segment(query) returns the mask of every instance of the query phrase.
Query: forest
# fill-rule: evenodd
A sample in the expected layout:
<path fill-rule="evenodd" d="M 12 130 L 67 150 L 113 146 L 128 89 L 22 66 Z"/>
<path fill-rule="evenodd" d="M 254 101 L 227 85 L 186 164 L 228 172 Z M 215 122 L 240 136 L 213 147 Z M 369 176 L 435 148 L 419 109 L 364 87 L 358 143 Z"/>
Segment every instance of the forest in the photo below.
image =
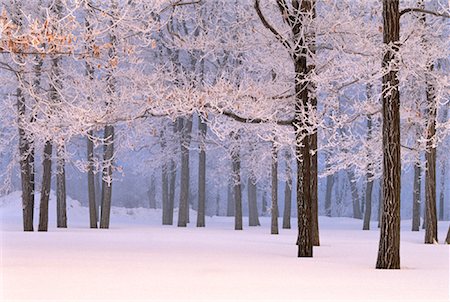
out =
<path fill-rule="evenodd" d="M 400 270 L 400 248 L 403 238 L 420 238 L 420 244 L 441 250 L 442 243 L 450 244 L 450 194 L 448 153 L 450 146 L 450 2 L 442 0 L 122 0 L 2 0 L 0 7 L 0 207 L 3 222 L 2 236 L 17 236 L 18 231 L 52 233 L 56 229 L 67 229 L 67 235 L 79 228 L 104 229 L 113 235 L 122 217 L 137 214 L 152 220 L 148 228 L 173 225 L 162 232 L 190 241 L 191 232 L 181 235 L 177 230 L 192 227 L 207 230 L 210 222 L 214 226 L 207 234 L 213 238 L 216 225 L 244 232 L 257 226 L 271 241 L 292 229 L 296 236 L 285 243 L 296 248 L 290 258 L 311 258 L 328 238 L 322 236 L 322 221 L 326 232 L 337 230 L 343 220 L 354 228 L 360 239 L 375 230 L 377 250 L 368 268 Z M 72 232 L 71 212 L 84 213 L 73 220 L 77 226 Z M 8 235 L 10 227 L 17 235 Z"/>

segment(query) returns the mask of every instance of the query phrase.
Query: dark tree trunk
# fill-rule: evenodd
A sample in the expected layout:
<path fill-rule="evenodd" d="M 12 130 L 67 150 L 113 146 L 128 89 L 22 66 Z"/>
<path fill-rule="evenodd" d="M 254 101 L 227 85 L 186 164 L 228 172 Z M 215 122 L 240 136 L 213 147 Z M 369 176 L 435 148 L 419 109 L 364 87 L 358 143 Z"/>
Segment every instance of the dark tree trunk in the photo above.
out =
<path fill-rule="evenodd" d="M 257 187 L 252 175 L 251 174 L 248 178 L 247 185 L 248 195 L 249 217 L 249 226 L 259 226 L 260 224 L 258 215 L 257 200 Z"/>
<path fill-rule="evenodd" d="M 279 233 L 278 228 L 278 153 L 276 149 L 274 145 L 272 152 L 272 156 L 271 175 L 272 184 L 271 182 L 271 197 L 272 201 L 271 210 L 271 234 L 277 234 Z"/>
<path fill-rule="evenodd" d="M 310 136 L 311 144 L 311 149 L 312 153 L 311 158 L 311 191 L 312 205 L 311 210 L 312 214 L 311 218 L 312 230 L 312 242 L 314 246 L 320 246 L 319 230 L 318 209 L 318 168 L 317 145 L 317 131 Z M 317 99 L 312 97 L 312 102 L 314 110 L 316 110 L 317 104 Z"/>
<path fill-rule="evenodd" d="M 290 222 L 291 218 L 291 214 L 292 192 L 292 184 L 293 186 L 292 179 L 291 157 L 290 151 L 286 151 L 285 155 L 286 161 L 285 160 L 286 170 L 286 176 L 287 178 L 285 183 L 284 200 L 283 226 L 283 229 L 289 229 L 291 228 L 291 224 Z"/>
<path fill-rule="evenodd" d="M 66 194 L 66 186 L 65 167 L 64 150 L 64 146 L 58 146 L 56 151 L 57 155 L 56 179 L 57 185 L 56 183 L 57 189 L 56 195 L 57 199 L 57 228 L 67 228 L 67 217 Z"/>
<path fill-rule="evenodd" d="M 104 131 L 104 150 L 103 161 L 102 186 L 102 194 L 100 226 L 100 228 L 108 229 L 110 224 L 111 201 L 112 199 L 112 170 L 114 150 L 114 127 L 111 125 L 106 125 Z"/>
<path fill-rule="evenodd" d="M 108 124 L 104 128 L 104 140 L 103 161 L 101 207 L 100 228 L 108 229 L 110 224 L 110 218 L 112 198 L 112 187 L 113 181 L 112 177 L 113 173 L 114 144 L 115 134 L 115 130 L 113 125 Z M 106 77 L 107 85 L 107 91 L 110 97 L 106 103 L 107 111 L 109 111 L 109 107 L 116 101 L 115 90 L 116 81 L 114 74 L 115 66 L 111 65 L 108 69 Z M 109 62 L 117 61 L 117 38 L 115 34 L 116 25 L 114 21 L 110 21 L 109 41 L 111 45 L 108 52 Z M 112 0 L 111 2 L 112 14 L 116 16 L 118 15 L 118 5 L 116 1 Z"/>
<path fill-rule="evenodd" d="M 92 139 L 93 135 L 93 131 L 92 130 L 88 132 L 87 141 L 87 150 L 88 172 L 88 196 L 89 210 L 90 224 L 90 228 L 97 228 L 97 218 L 98 220 L 96 201 L 95 181 L 94 166 L 94 144 Z"/>
<path fill-rule="evenodd" d="M 52 143 L 49 141 L 47 141 L 44 148 L 43 159 L 43 171 L 41 191 L 39 221 L 38 231 L 48 231 L 48 212 L 49 198 L 51 186 L 51 172 L 52 158 L 51 160 L 52 154 Z"/>
<path fill-rule="evenodd" d="M 25 115 L 26 107 L 25 100 L 21 88 L 17 88 L 17 95 L 18 118 L 19 130 L 19 146 L 20 162 L 21 178 L 22 192 L 23 226 L 23 231 L 33 231 L 34 201 L 34 172 L 33 174 L 34 166 L 34 154 L 32 157 L 31 148 L 31 144 L 27 138 L 26 133 L 23 127 L 25 123 Z"/>
<path fill-rule="evenodd" d="M 445 179 L 446 173 L 446 161 L 444 158 L 442 161 L 441 171 L 440 182 L 440 186 L 439 205 L 439 220 L 443 222 L 445 214 L 444 216 L 445 203 L 444 202 L 445 198 L 446 183 Z"/>
<path fill-rule="evenodd" d="M 414 180 L 413 197 L 412 218 L 412 231 L 419 231 L 420 229 L 421 207 L 421 203 L 420 199 L 421 195 L 421 169 L 420 162 L 416 162 L 414 165 Z"/>
<path fill-rule="evenodd" d="M 427 138 L 427 151 L 425 155 L 426 165 L 425 187 L 426 191 L 425 202 L 426 200 L 426 216 L 425 243 L 432 244 L 438 242 L 437 231 L 436 199 L 436 149 L 434 145 L 434 139 L 436 132 L 435 125 L 436 127 L 436 101 L 434 95 L 434 88 L 428 80 L 427 87 L 427 99 L 429 103 L 428 113 Z"/>
<path fill-rule="evenodd" d="M 394 48 L 389 47 L 385 52 L 383 58 L 383 68 L 388 68 L 390 71 L 384 74 L 382 80 L 382 105 L 383 127 L 382 133 L 383 139 L 383 205 L 381 221 L 379 247 L 376 268 L 381 269 L 400 269 L 400 195 L 401 185 L 400 181 L 401 175 L 400 141 L 400 113 L 399 106 L 400 104 L 398 72 L 395 66 L 397 58 L 397 49 L 399 41 L 400 22 L 399 7 L 399 0 L 383 0 L 383 41 L 385 45 L 394 45 Z"/>
<path fill-rule="evenodd" d="M 205 121 L 203 116 L 199 116 L 199 123 L 198 128 L 199 126 L 200 141 L 199 146 L 200 150 L 199 155 L 199 162 L 198 185 L 198 200 L 197 223 L 197 227 L 205 227 L 206 188 L 206 146 L 205 142 L 207 131 L 207 125 Z"/>
<path fill-rule="evenodd" d="M 449 244 L 450 244 L 450 225 L 449 227 L 446 238 L 446 243 Z"/>
<path fill-rule="evenodd" d="M 93 131 L 89 130 L 87 137 L 87 150 L 88 172 L 88 197 L 90 224 L 90 228 L 97 228 L 98 224 L 97 223 L 99 219 L 99 213 L 96 198 L 100 197 L 96 195 L 95 177 L 94 170 L 94 152 Z M 86 6 L 85 24 L 86 32 L 86 39 L 85 41 L 87 50 L 91 53 L 93 51 L 94 41 L 92 33 L 94 31 L 90 22 L 90 18 L 92 18 L 94 12 L 90 5 L 91 0 L 89 0 Z M 89 80 L 93 82 L 94 76 L 94 68 L 90 61 L 86 59 L 86 74 Z M 92 99 L 89 95 L 88 102 L 92 102 Z"/>
<path fill-rule="evenodd" d="M 189 118 L 185 118 L 183 123 L 183 119 L 179 119 L 180 123 L 184 124 L 181 128 L 182 133 L 181 140 L 181 163 L 180 186 L 180 197 L 179 204 L 178 223 L 178 227 L 186 227 L 189 220 L 189 156 L 190 135 L 192 130 L 192 120 L 189 116 Z"/>
<path fill-rule="evenodd" d="M 353 218 L 360 219 L 362 218 L 362 215 L 360 205 L 360 198 L 358 193 L 358 189 L 356 183 L 355 176 L 353 171 L 349 169 L 347 169 L 347 174 L 351 190 L 352 201 L 353 207 Z"/>
<path fill-rule="evenodd" d="M 371 151 L 368 149 L 367 157 L 368 161 L 366 179 L 365 203 L 364 219 L 363 226 L 363 230 L 370 230 L 370 225 L 372 206 L 372 201 L 373 179 L 373 175 L 371 159 Z M 368 130 L 367 135 L 367 143 L 372 139 L 372 120 L 370 114 L 367 117 L 367 126 Z M 368 92 L 368 96 L 370 96 L 370 87 L 367 87 Z"/>

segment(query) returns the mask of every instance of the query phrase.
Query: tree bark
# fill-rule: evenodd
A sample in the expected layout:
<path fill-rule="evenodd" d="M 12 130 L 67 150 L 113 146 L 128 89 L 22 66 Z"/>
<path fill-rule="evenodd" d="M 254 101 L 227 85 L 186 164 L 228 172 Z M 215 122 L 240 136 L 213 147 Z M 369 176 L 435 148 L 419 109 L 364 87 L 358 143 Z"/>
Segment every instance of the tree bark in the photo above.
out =
<path fill-rule="evenodd" d="M 147 192 L 149 201 L 149 208 L 151 209 L 155 209 L 157 208 L 156 199 L 156 180 L 154 175 L 153 174 L 150 178 L 150 186 Z"/>
<path fill-rule="evenodd" d="M 290 151 L 286 151 L 285 155 L 286 161 L 285 160 L 286 170 L 286 176 L 287 178 L 285 183 L 284 200 L 283 226 L 283 229 L 289 229 L 291 228 L 291 224 L 290 222 L 291 218 L 291 214 L 292 192 L 292 184 L 293 186 L 292 179 L 291 157 Z"/>
<path fill-rule="evenodd" d="M 44 148 L 43 159 L 43 171 L 41 191 L 39 221 L 38 231 L 48 231 L 48 211 L 49 199 L 51 184 L 51 172 L 52 158 L 51 160 L 52 152 L 52 143 L 49 141 L 47 141 Z"/>
<path fill-rule="evenodd" d="M 428 80 L 427 87 L 427 99 L 429 103 L 428 113 L 427 140 L 427 151 L 425 155 L 426 165 L 425 185 L 426 191 L 426 215 L 425 243 L 429 244 L 438 243 L 437 230 L 436 199 L 436 148 L 434 145 L 434 140 L 436 132 L 436 101 L 434 95 L 434 88 Z"/>
<path fill-rule="evenodd" d="M 57 155 L 56 179 L 57 185 L 56 183 L 57 189 L 56 195 L 57 199 L 57 228 L 67 228 L 67 217 L 66 194 L 66 186 L 65 167 L 64 150 L 64 146 L 58 146 L 56 151 Z"/>
<path fill-rule="evenodd" d="M 189 219 L 189 156 L 190 135 L 192 130 L 192 121 L 190 117 L 184 119 L 185 121 L 183 123 L 183 119 L 179 119 L 180 123 L 185 124 L 182 126 L 181 147 L 181 160 L 180 191 L 179 209 L 178 216 L 178 227 L 186 227 Z"/>
<path fill-rule="evenodd" d="M 230 180 L 228 184 L 227 191 L 227 211 L 226 216 L 231 217 L 235 215 L 235 201 L 233 189 L 233 180 Z"/>
<path fill-rule="evenodd" d="M 248 177 L 247 186 L 248 195 L 249 217 L 249 226 L 259 226 L 260 224 L 258 215 L 257 200 L 257 187 L 255 181 L 250 171 L 250 176 Z"/>
<path fill-rule="evenodd" d="M 443 159 L 442 162 L 441 171 L 440 182 L 440 186 L 439 205 L 439 220 L 442 221 L 444 220 L 445 208 L 445 196 L 446 184 L 445 180 L 446 172 L 446 163 L 447 163 L 445 159 Z"/>
<path fill-rule="evenodd" d="M 414 180 L 413 197 L 412 218 L 412 231 L 419 231 L 420 229 L 421 207 L 421 199 L 420 201 L 421 193 L 421 169 L 420 162 L 416 161 L 414 165 Z"/>
<path fill-rule="evenodd" d="M 319 230 L 318 207 L 318 172 L 317 141 L 317 131 L 310 136 L 311 143 L 311 149 L 312 153 L 311 158 L 311 193 L 312 203 L 311 212 L 312 242 L 313 246 L 320 246 Z M 315 97 L 311 99 L 313 106 L 314 110 L 316 110 L 317 104 L 317 100 Z"/>
<path fill-rule="evenodd" d="M 373 175 L 371 159 L 371 152 L 368 148 L 367 159 L 368 161 L 366 179 L 365 204 L 364 219 L 363 226 L 363 230 L 370 230 L 370 225 L 372 206 L 372 201 L 373 179 Z M 367 117 L 367 126 L 368 130 L 367 135 L 367 142 L 369 143 L 372 138 L 372 120 L 370 114 Z M 371 87 L 367 87 L 369 96 Z"/>
<path fill-rule="evenodd" d="M 199 161 L 198 184 L 198 200 L 197 223 L 197 227 L 205 227 L 206 195 L 206 146 L 205 142 L 207 131 L 207 125 L 205 121 L 203 116 L 199 115 L 199 120 L 198 118 L 199 123 L 198 128 L 199 126 L 200 141 L 199 146 L 200 150 L 199 155 Z"/>
<path fill-rule="evenodd" d="M 232 151 L 232 161 L 233 183 L 233 190 L 235 210 L 235 230 L 243 230 L 242 205 L 241 181 L 240 172 L 240 151 L 238 146 L 235 146 Z M 234 133 L 234 139 L 238 141 L 238 135 Z"/>
<path fill-rule="evenodd" d="M 399 0 L 383 0 L 383 42 L 388 49 L 385 52 L 383 58 L 383 69 L 389 69 L 384 74 L 382 80 L 382 105 L 383 127 L 382 138 L 383 136 L 383 205 L 380 230 L 380 237 L 378 254 L 376 266 L 377 269 L 400 269 L 400 195 L 401 185 L 400 181 L 401 175 L 400 141 L 400 114 L 399 105 L 400 105 L 398 72 L 395 63 L 398 49 L 400 25 L 399 4 Z"/>
<path fill-rule="evenodd" d="M 87 141 L 87 150 L 88 172 L 88 196 L 89 210 L 90 224 L 90 228 L 97 228 L 97 218 L 98 220 L 96 201 L 95 183 L 94 164 L 94 144 L 92 139 L 93 135 L 93 131 L 92 130 L 88 132 Z"/>
<path fill-rule="evenodd" d="M 362 218 L 362 215 L 360 205 L 360 198 L 358 193 L 358 189 L 355 180 L 355 176 L 353 171 L 349 169 L 346 170 L 351 190 L 352 201 L 353 207 L 353 218 L 360 219 Z"/>
<path fill-rule="evenodd" d="M 101 209 L 100 228 L 108 229 L 110 224 L 110 218 L 112 195 L 112 170 L 114 150 L 114 127 L 111 125 L 106 125 L 104 131 L 104 150 L 103 161 L 102 186 L 102 198 Z"/>
<path fill-rule="evenodd" d="M 331 217 L 332 211 L 331 202 L 332 192 L 334 184 L 334 179 L 335 175 L 333 174 L 329 174 L 331 175 L 327 175 L 326 182 L 325 204 L 325 215 L 329 217 Z M 327 162 L 326 166 L 327 171 L 330 167 L 328 163 Z"/>
<path fill-rule="evenodd" d="M 275 146 L 273 146 L 272 154 L 271 177 L 272 182 L 271 185 L 271 195 L 272 199 L 271 212 L 271 234 L 277 234 L 279 233 L 278 228 L 278 156 L 277 151 Z"/>
<path fill-rule="evenodd" d="M 19 127 L 19 144 L 20 164 L 22 192 L 23 226 L 23 231 L 33 231 L 34 203 L 34 191 L 33 186 L 34 180 L 33 165 L 31 155 L 31 144 L 28 139 L 24 128 L 26 108 L 25 99 L 22 93 L 22 88 L 17 88 L 18 123 Z"/>

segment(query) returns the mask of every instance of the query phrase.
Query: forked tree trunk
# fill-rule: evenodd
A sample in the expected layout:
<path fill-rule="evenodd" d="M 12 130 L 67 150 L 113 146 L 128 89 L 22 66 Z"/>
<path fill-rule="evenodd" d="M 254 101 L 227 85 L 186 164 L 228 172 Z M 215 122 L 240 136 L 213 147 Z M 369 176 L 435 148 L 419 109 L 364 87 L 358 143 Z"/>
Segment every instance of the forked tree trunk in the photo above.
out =
<path fill-rule="evenodd" d="M 48 211 L 49 199 L 51 184 L 51 172 L 52 158 L 51 160 L 52 154 L 52 143 L 49 141 L 47 141 L 44 148 L 43 157 L 43 171 L 40 202 L 39 222 L 38 231 L 48 231 Z"/>
<path fill-rule="evenodd" d="M 384 74 L 382 80 L 382 107 L 383 125 L 382 129 L 383 145 L 383 205 L 381 221 L 379 247 L 377 259 L 376 268 L 381 269 L 400 269 L 400 195 L 401 185 L 400 181 L 401 175 L 400 141 L 400 114 L 399 105 L 400 105 L 398 72 L 395 66 L 397 58 L 397 49 L 399 41 L 400 23 L 399 4 L 399 0 L 383 0 L 383 42 L 387 48 L 384 54 L 382 64 L 383 69 L 389 69 Z"/>
<path fill-rule="evenodd" d="M 115 134 L 115 130 L 113 125 L 109 124 L 104 127 L 104 139 L 103 162 L 102 185 L 102 195 L 100 224 L 100 228 L 108 229 L 110 224 L 110 218 L 112 198 L 112 187 L 113 181 L 112 177 L 113 173 L 114 144 Z M 107 91 L 109 95 L 109 98 L 106 103 L 107 111 L 109 111 L 109 107 L 115 102 L 115 88 L 116 80 L 113 73 L 117 67 L 110 64 L 106 77 L 107 83 Z M 110 45 L 108 53 L 109 62 L 113 62 L 117 60 L 117 49 L 118 45 L 117 37 L 115 33 L 117 26 L 113 20 L 108 23 L 110 24 L 109 37 Z M 118 16 L 118 4 L 116 0 L 111 0 L 112 15 L 116 17 Z"/>
<path fill-rule="evenodd" d="M 421 196 L 421 168 L 420 163 L 416 161 L 414 165 L 414 175 L 413 196 L 412 219 L 412 231 L 418 231 L 420 230 L 421 208 L 421 202 L 420 198 Z"/>
<path fill-rule="evenodd" d="M 200 150 L 199 155 L 199 162 L 198 185 L 198 200 L 197 223 L 197 227 L 205 227 L 206 195 L 206 146 L 205 142 L 207 131 L 207 125 L 205 121 L 203 116 L 199 115 L 199 123 L 198 128 L 199 126 L 200 141 L 199 146 Z"/>
<path fill-rule="evenodd" d="M 272 180 L 271 187 L 271 195 L 272 199 L 271 212 L 271 234 L 277 234 L 279 233 L 278 228 L 278 156 L 277 151 L 275 146 L 274 146 L 272 151 L 271 180 Z"/>
<path fill-rule="evenodd" d="M 286 170 L 286 177 L 284 196 L 284 203 L 283 224 L 283 229 L 289 229 L 291 228 L 291 224 L 290 222 L 291 218 L 291 214 L 292 192 L 292 184 L 293 186 L 292 179 L 291 157 L 290 151 L 286 151 L 285 155 L 286 161 L 285 160 Z"/>
<path fill-rule="evenodd" d="M 56 179 L 57 193 L 56 191 L 57 202 L 56 200 L 57 208 L 57 228 L 67 228 L 67 217 L 66 194 L 66 186 L 65 167 L 64 150 L 64 146 L 58 146 L 56 151 L 57 155 Z"/>
<path fill-rule="evenodd" d="M 248 196 L 249 216 L 249 226 L 259 226 L 260 224 L 258 215 L 257 200 L 257 186 L 251 174 L 248 178 L 247 185 Z"/>
<path fill-rule="evenodd" d="M 92 139 L 93 135 L 93 131 L 92 130 L 88 132 L 87 141 L 87 150 L 88 172 L 88 196 L 90 224 L 90 228 L 97 228 L 97 216 L 96 196 L 95 185 L 94 162 L 94 144 Z"/>

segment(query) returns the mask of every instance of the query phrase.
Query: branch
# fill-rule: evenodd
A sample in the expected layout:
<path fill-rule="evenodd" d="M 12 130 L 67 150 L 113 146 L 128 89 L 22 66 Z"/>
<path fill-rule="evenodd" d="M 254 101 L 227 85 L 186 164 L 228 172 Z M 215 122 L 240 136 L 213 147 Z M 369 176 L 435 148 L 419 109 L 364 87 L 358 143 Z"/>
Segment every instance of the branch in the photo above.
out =
<path fill-rule="evenodd" d="M 282 45 L 290 51 L 292 51 L 292 48 L 289 42 L 268 22 L 262 12 L 260 7 L 259 0 L 255 0 L 255 2 L 254 6 L 257 13 L 262 23 L 276 38 Z"/>
<path fill-rule="evenodd" d="M 255 119 L 249 118 L 245 118 L 238 115 L 232 112 L 228 111 L 222 111 L 221 114 L 231 118 L 239 122 L 244 123 L 259 124 L 272 122 L 273 121 L 259 118 L 253 118 Z M 288 126 L 292 126 L 294 121 L 293 119 L 291 120 L 278 120 L 274 121 L 277 125 Z"/>
<path fill-rule="evenodd" d="M 441 13 L 424 9 L 418 8 L 406 8 L 408 9 L 403 9 L 400 13 L 400 17 L 405 14 L 412 12 L 416 12 L 433 15 L 435 16 L 447 18 L 450 18 L 450 15 L 445 13 Z"/>

